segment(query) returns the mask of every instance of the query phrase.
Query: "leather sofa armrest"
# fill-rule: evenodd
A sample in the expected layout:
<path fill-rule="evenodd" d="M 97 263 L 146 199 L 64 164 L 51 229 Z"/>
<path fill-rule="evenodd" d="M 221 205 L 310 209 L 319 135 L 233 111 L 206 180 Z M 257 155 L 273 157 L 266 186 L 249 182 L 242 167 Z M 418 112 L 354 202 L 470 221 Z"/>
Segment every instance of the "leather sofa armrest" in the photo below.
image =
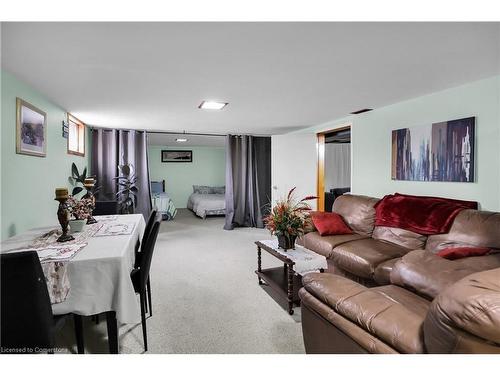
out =
<path fill-rule="evenodd" d="M 424 333 L 425 343 L 428 353 L 500 353 L 500 267 L 492 270 L 471 274 L 443 291 L 432 303 L 424 323 Z"/>
<path fill-rule="evenodd" d="M 416 250 L 410 252 L 402 257 L 394 266 L 390 274 L 391 283 L 413 291 L 430 299 L 434 299 L 439 293 L 452 284 L 475 271 L 462 263 L 447 260 L 440 257 L 425 250 Z"/>

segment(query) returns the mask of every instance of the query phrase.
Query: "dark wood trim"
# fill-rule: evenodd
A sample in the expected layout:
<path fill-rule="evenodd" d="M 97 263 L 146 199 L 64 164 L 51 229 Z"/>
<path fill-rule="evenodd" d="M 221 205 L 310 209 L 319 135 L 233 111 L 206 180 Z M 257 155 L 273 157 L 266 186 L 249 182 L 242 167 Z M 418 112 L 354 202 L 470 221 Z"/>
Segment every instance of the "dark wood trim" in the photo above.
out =
<path fill-rule="evenodd" d="M 256 241 L 255 244 L 256 244 L 258 249 L 260 249 L 264 250 L 276 258 L 290 266 L 296 265 L 293 261 L 286 257 L 281 254 L 275 250 L 267 246 L 259 241 Z"/>
<path fill-rule="evenodd" d="M 257 270 L 254 272 L 257 273 L 259 285 L 266 285 L 273 289 L 279 297 L 284 299 L 288 304 L 288 313 L 293 316 L 294 310 L 294 305 L 300 305 L 300 300 L 298 296 L 298 290 L 302 287 L 301 276 L 294 271 L 293 267 L 295 263 L 275 250 L 258 241 L 254 243 L 257 245 Z M 262 269 L 261 260 L 261 250 L 264 250 L 284 263 L 284 265 L 280 267 L 275 267 L 264 269 Z"/>

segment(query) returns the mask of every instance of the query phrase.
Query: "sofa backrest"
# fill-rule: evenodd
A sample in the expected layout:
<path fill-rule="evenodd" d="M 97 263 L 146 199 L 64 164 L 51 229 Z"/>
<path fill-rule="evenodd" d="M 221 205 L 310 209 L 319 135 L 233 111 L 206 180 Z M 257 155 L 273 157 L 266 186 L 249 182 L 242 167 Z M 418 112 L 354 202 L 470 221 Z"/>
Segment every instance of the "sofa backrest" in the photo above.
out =
<path fill-rule="evenodd" d="M 345 194 L 338 197 L 334 202 L 332 211 L 342 216 L 344 220 L 354 232 L 362 235 L 371 236 L 374 228 L 375 216 L 375 210 L 374 205 L 378 202 L 377 198 L 359 195 Z"/>
<path fill-rule="evenodd" d="M 389 227 L 381 226 L 375 226 L 373 232 L 372 237 L 375 239 L 387 242 L 390 242 L 403 247 L 410 249 L 424 249 L 427 239 L 426 235 L 419 234 L 406 229 Z"/>
<path fill-rule="evenodd" d="M 500 249 L 500 213 L 467 209 L 460 212 L 455 219 L 449 232 L 444 234 L 434 235 L 430 235 L 427 240 L 426 249 L 434 253 L 438 252 L 444 248 L 454 246 L 468 246 L 487 247 L 495 249 Z"/>
<path fill-rule="evenodd" d="M 470 274 L 443 291 L 431 304 L 423 326 L 425 344 L 427 352 L 432 353 L 500 353 L 500 267 L 492 270 Z"/>

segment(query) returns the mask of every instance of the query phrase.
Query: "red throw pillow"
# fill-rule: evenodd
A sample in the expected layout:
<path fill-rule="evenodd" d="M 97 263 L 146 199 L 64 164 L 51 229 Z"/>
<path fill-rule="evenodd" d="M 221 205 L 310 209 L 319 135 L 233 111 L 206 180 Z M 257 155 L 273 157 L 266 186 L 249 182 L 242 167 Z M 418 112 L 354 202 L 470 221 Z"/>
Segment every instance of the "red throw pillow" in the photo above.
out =
<path fill-rule="evenodd" d="M 313 223 L 316 228 L 321 236 L 330 235 L 352 234 L 352 231 L 339 214 L 330 212 L 318 212 L 311 215 Z"/>
<path fill-rule="evenodd" d="M 486 255 L 490 252 L 491 248 L 479 247 L 449 247 L 451 248 L 446 248 L 438 252 L 437 255 L 443 258 L 450 260 L 460 259 L 462 258 L 476 256 L 481 256 Z"/>

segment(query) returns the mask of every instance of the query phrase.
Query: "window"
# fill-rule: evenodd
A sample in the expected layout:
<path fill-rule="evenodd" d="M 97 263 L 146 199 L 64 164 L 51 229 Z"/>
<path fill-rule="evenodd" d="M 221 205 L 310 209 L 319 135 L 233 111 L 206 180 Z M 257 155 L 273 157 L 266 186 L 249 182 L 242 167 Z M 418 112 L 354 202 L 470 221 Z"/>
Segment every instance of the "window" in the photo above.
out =
<path fill-rule="evenodd" d="M 83 156 L 85 155 L 85 124 L 68 113 L 68 143 L 67 141 L 68 154 Z"/>

